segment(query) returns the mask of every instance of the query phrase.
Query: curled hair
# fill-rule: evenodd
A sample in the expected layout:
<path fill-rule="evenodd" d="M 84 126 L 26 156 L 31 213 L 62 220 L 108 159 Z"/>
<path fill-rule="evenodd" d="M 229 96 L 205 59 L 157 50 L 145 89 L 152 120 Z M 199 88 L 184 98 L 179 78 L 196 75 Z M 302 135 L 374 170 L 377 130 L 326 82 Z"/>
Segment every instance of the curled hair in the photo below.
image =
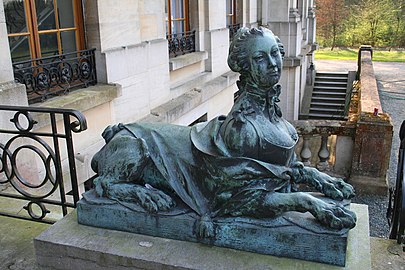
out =
<path fill-rule="evenodd" d="M 228 61 L 227 59 L 228 65 L 232 71 L 241 73 L 243 75 L 249 68 L 248 51 L 245 46 L 249 46 L 247 40 L 254 38 L 257 36 L 261 36 L 263 37 L 265 33 L 271 34 L 275 39 L 282 57 L 285 55 L 284 47 L 279 37 L 275 36 L 272 31 L 264 27 L 254 28 L 248 29 L 250 28 L 243 27 L 238 30 L 233 39 L 230 45 L 229 52 Z"/>

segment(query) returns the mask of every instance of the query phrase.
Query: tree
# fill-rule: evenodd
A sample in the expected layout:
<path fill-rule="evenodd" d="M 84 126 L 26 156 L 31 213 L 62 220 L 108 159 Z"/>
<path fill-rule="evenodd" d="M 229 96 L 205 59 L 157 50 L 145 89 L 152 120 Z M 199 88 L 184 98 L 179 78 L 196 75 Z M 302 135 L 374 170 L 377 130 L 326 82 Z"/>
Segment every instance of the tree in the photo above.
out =
<path fill-rule="evenodd" d="M 331 40 L 331 50 L 335 49 L 337 37 L 341 31 L 344 25 L 344 20 L 347 14 L 347 10 L 345 7 L 345 0 L 316 0 L 317 28 L 318 35 L 322 37 L 325 40 Z"/>
<path fill-rule="evenodd" d="M 361 0 L 357 3 L 350 6 L 352 11 L 351 19 L 349 19 L 350 25 L 348 25 L 347 30 L 356 35 L 356 39 L 362 44 L 369 44 L 373 46 L 388 46 L 392 44 L 393 38 L 395 35 L 395 9 L 393 0 Z"/>
<path fill-rule="evenodd" d="M 396 22 L 395 31 L 395 35 L 393 35 L 392 40 L 391 46 L 404 46 L 405 44 L 405 0 L 400 0 L 396 1 L 394 0 L 394 6 L 395 10 L 394 11 Z"/>

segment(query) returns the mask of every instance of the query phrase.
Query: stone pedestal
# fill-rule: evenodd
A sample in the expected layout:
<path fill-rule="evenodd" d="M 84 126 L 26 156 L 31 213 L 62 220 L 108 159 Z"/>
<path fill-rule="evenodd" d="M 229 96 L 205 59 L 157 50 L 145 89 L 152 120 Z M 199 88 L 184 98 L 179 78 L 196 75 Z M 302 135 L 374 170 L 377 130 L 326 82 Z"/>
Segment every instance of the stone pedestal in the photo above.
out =
<path fill-rule="evenodd" d="M 387 178 L 387 172 L 389 165 L 392 142 L 393 126 L 389 115 L 385 114 L 380 114 L 376 116 L 371 113 L 362 112 L 357 123 L 353 153 L 351 174 L 350 178 L 350 182 L 355 188 L 356 192 L 379 194 L 383 195 L 387 194 L 388 189 Z"/>
<path fill-rule="evenodd" d="M 351 209 L 356 212 L 358 219 L 357 226 L 349 232 L 346 260 L 346 267 L 341 267 L 294 259 L 290 259 L 212 246 L 196 243 L 168 239 L 111 230 L 81 225 L 77 221 L 76 212 L 72 213 L 52 226 L 37 237 L 34 242 L 39 269 L 186 269 L 326 269 L 371 269 L 369 231 L 367 206 L 352 204 Z"/>

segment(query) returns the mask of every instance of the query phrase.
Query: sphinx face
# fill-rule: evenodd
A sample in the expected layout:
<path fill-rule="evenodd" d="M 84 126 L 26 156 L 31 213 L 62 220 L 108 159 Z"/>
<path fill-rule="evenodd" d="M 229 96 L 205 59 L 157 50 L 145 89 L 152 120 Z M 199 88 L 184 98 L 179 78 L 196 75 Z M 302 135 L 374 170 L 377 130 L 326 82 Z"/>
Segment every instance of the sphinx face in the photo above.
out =
<path fill-rule="evenodd" d="M 252 81 L 256 85 L 261 88 L 269 88 L 275 85 L 279 82 L 281 74 L 282 66 L 282 57 L 276 40 L 272 33 L 264 33 L 264 36 L 258 36 L 255 38 L 250 40 L 251 43 L 248 47 L 251 53 L 249 58 L 250 62 L 250 73 Z"/>

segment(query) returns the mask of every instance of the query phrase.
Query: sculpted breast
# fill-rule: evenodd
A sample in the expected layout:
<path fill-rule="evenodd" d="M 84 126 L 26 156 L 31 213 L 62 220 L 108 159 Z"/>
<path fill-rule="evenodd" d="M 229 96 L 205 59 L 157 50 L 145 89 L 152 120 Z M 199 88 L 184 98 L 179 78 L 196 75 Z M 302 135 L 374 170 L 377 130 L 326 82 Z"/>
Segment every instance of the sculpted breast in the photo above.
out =
<path fill-rule="evenodd" d="M 260 149 L 258 132 L 252 123 L 248 121 L 241 121 L 237 119 L 233 118 L 225 122 L 225 126 L 222 127 L 222 135 L 225 143 L 228 149 L 232 156 L 242 156 L 257 159 L 259 158 Z"/>
<path fill-rule="evenodd" d="M 232 116 L 228 116 L 221 128 L 221 135 L 228 150 L 232 156 L 247 157 L 263 161 L 268 163 L 288 166 L 291 161 L 294 157 L 294 152 L 295 146 L 298 140 L 298 136 L 294 128 L 286 121 L 281 117 L 274 123 L 259 113 L 246 114 L 242 112 L 236 111 Z"/>

